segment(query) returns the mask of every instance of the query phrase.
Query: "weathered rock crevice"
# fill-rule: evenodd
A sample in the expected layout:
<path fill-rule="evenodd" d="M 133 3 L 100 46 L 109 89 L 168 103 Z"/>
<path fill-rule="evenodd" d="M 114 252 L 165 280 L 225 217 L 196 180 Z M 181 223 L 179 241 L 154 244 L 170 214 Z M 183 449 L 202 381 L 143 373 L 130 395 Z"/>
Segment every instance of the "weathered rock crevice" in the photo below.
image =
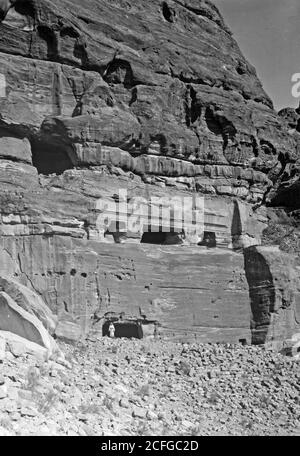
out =
<path fill-rule="evenodd" d="M 120 58 L 115 58 L 106 68 L 103 74 L 103 78 L 107 83 L 112 85 L 117 84 L 122 84 L 125 88 L 129 90 L 133 88 L 136 84 L 134 78 L 133 72 L 131 66 L 129 62 Z"/>
<path fill-rule="evenodd" d="M 287 339 L 297 330 L 298 324 L 295 318 L 299 304 L 299 276 L 295 274 L 293 260 L 286 254 L 277 252 L 277 264 L 273 262 L 276 255 L 273 248 L 252 246 L 244 250 L 245 272 L 249 288 L 249 294 L 252 316 L 251 324 L 252 340 L 252 344 L 260 344 L 276 342 Z M 285 264 L 284 270 L 282 270 L 283 264 Z"/>
<path fill-rule="evenodd" d="M 46 48 L 46 56 L 47 60 L 57 62 L 58 60 L 59 53 L 58 42 L 58 38 L 54 30 L 53 30 L 49 27 L 46 25 L 40 25 L 37 27 L 37 31 L 41 40 L 45 42 Z"/>
<path fill-rule="evenodd" d="M 170 8 L 167 2 L 163 2 L 162 5 L 162 13 L 165 20 L 171 23 L 173 23 L 174 22 L 176 18 L 176 14 L 174 10 Z"/>
<path fill-rule="evenodd" d="M 254 248 L 245 249 L 244 257 L 245 259 L 245 272 L 249 287 L 249 294 L 253 319 L 251 323 L 252 337 L 252 343 L 265 343 L 267 339 L 269 327 L 271 322 L 271 315 L 275 310 L 275 289 L 272 275 L 268 265 L 263 256 Z"/>

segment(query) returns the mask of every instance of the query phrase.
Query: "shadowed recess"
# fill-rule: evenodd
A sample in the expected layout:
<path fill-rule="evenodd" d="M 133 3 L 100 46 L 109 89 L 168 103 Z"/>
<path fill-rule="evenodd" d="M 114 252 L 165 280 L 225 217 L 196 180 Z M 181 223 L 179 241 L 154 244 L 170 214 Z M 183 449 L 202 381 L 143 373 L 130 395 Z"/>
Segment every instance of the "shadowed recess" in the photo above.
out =
<path fill-rule="evenodd" d="M 115 337 L 118 338 L 131 338 L 142 339 L 143 337 L 143 331 L 140 323 L 133 321 L 127 321 L 123 322 L 115 322 L 113 323 L 115 328 Z M 102 329 L 103 336 L 109 336 L 109 329 L 111 322 L 112 321 L 106 321 L 103 326 Z"/>
<path fill-rule="evenodd" d="M 37 169 L 40 174 L 48 175 L 53 174 L 61 174 L 68 169 L 74 168 L 72 161 L 69 154 L 69 147 L 63 144 L 55 144 L 43 139 L 37 139 L 32 142 L 32 156 L 33 164 Z"/>
<path fill-rule="evenodd" d="M 266 342 L 268 331 L 271 321 L 271 315 L 274 311 L 275 305 L 275 288 L 272 275 L 268 265 L 264 257 L 259 253 L 255 247 L 250 247 L 244 250 L 244 257 L 245 273 L 249 288 L 249 293 L 252 315 L 251 329 L 252 331 L 252 344 L 262 344 Z"/>

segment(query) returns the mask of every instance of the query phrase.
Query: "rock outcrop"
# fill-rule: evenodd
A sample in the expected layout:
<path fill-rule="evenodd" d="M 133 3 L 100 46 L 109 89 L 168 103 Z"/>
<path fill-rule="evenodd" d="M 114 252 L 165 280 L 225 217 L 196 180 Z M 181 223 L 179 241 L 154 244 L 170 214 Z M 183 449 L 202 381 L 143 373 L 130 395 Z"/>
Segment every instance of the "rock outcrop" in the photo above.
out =
<path fill-rule="evenodd" d="M 11 279 L 0 277 L 0 290 L 14 300 L 17 305 L 22 308 L 27 312 L 35 316 L 39 320 L 40 320 L 44 327 L 50 334 L 54 334 L 57 324 L 57 317 L 53 314 L 48 306 L 44 302 L 41 297 L 28 288 L 21 284 Z"/>
<path fill-rule="evenodd" d="M 251 325 L 252 339 L 252 343 L 262 343 L 271 342 L 275 340 L 282 341 L 286 339 L 288 333 L 292 333 L 299 323 L 300 310 L 299 281 L 299 270 L 297 266 L 297 261 L 291 256 L 272 247 L 268 247 L 254 246 L 244 250 L 245 268 L 245 272 L 249 288 L 249 292 L 252 315 Z"/>
<path fill-rule="evenodd" d="M 25 286 L 11 279 L 0 277 L 0 350 L 5 351 L 6 344 L 14 356 L 20 356 L 26 353 L 32 355 L 42 362 L 53 360 L 64 365 L 68 365 L 63 354 L 52 336 L 56 332 L 57 326 L 57 317 L 52 313 L 50 309 L 44 302 L 42 298 L 33 291 Z M 2 355 L 0 353 L 0 360 Z"/>
<path fill-rule="evenodd" d="M 279 115 L 284 121 L 289 129 L 289 134 L 293 137 L 296 144 L 296 153 L 292 160 L 284 158 L 282 171 L 274 186 L 269 196 L 269 201 L 272 206 L 282 206 L 288 208 L 289 211 L 293 210 L 297 210 L 300 208 L 299 203 L 299 168 L 300 164 L 299 160 L 300 136 L 300 112 L 299 108 L 295 110 L 290 108 L 280 110 Z"/>
<path fill-rule="evenodd" d="M 102 335 L 102 328 L 108 319 L 124 314 L 140 322 L 148 336 L 150 327 L 154 336 L 155 327 L 150 324 L 156 322 L 158 333 L 163 337 L 178 340 L 187 340 L 267 343 L 287 339 L 295 332 L 299 324 L 300 310 L 299 278 L 297 272 L 297 265 L 292 257 L 273 247 L 250 247 L 243 253 L 225 249 L 207 248 L 203 246 L 173 246 L 118 244 L 109 244 L 60 236 L 54 236 L 44 240 L 41 236 L 2 238 L 1 256 L 5 251 L 11 260 L 11 274 L 24 284 L 36 290 L 54 314 L 58 315 L 59 322 L 55 334 L 66 339 L 80 340 L 93 325 Z"/>
<path fill-rule="evenodd" d="M 140 2 L 131 4 L 120 1 L 110 2 L 72 2 L 72 9 L 68 2 L 36 1 L 16 3 L 15 9 L 11 9 L 1 24 L 0 37 L 0 57 L 2 72 L 6 78 L 6 96 L 1 100 L 2 158 L 14 160 L 15 166 L 12 175 L 24 174 L 22 182 L 29 178 L 31 182 L 28 198 L 38 182 L 38 175 L 62 174 L 61 185 L 67 187 L 65 171 L 74 168 L 104 167 L 109 173 L 116 172 L 141 178 L 142 182 L 199 191 L 205 194 L 236 196 L 250 202 L 260 202 L 282 169 L 282 159 L 294 155 L 295 143 L 286 126 L 272 109 L 272 103 L 263 90 L 253 67 L 245 60 L 219 14 L 209 1 Z M 23 28 L 9 19 L 16 14 L 33 23 L 32 28 Z M 44 186 L 50 192 L 55 184 L 45 176 Z M 24 164 L 34 164 L 33 171 Z M 99 181 L 92 172 L 96 187 Z"/>
<path fill-rule="evenodd" d="M 37 317 L 26 311 L 17 304 L 9 295 L 4 292 L 0 292 L 0 337 L 4 339 L 14 346 L 21 347 L 22 352 L 25 353 L 27 349 L 31 353 L 36 353 L 45 361 L 50 359 L 51 357 L 60 356 L 60 352 L 54 340 L 49 334 Z M 27 339 L 28 343 L 24 344 Z"/>
<path fill-rule="evenodd" d="M 264 203 L 280 204 L 280 190 L 285 174 L 297 160 L 297 137 L 292 130 L 297 119 L 291 116 L 290 122 L 277 115 L 252 66 L 246 61 L 216 7 L 209 0 L 127 1 L 16 0 L 0 3 L 0 242 L 1 267 L 0 273 L 32 289 L 41 296 L 60 321 L 51 321 L 50 329 L 62 336 L 66 331 L 71 339 L 87 332 L 93 315 L 112 311 L 136 314 L 140 308 L 148 319 L 156 320 L 187 338 L 192 327 L 203 328 L 191 333 L 205 340 L 221 340 L 251 339 L 250 319 L 253 312 L 252 280 L 245 271 L 243 255 L 232 251 L 258 245 L 269 220 Z M 143 198 L 149 211 L 163 200 L 169 213 L 175 210 L 176 201 L 197 196 L 205 199 L 201 209 L 190 207 L 191 220 L 201 220 L 189 229 L 184 222 L 181 229 L 170 228 L 168 232 L 158 216 L 156 231 L 167 232 L 162 236 L 146 236 L 146 221 L 134 233 L 112 218 L 106 217 L 105 208 L 120 202 L 119 190 L 126 190 L 126 216 L 133 208 L 137 197 Z M 282 332 L 275 324 L 272 339 L 292 332 L 297 323 L 295 318 Z M 154 244 L 180 244 L 169 251 L 155 247 L 141 247 L 139 242 Z M 225 252 L 206 252 L 204 245 L 227 248 Z M 290 284 L 296 294 L 298 284 L 295 276 Z M 256 321 L 255 325 L 269 326 L 270 321 Z M 289 305 L 294 309 L 297 303 L 291 298 Z M 47 320 L 47 312 L 39 316 Z"/>

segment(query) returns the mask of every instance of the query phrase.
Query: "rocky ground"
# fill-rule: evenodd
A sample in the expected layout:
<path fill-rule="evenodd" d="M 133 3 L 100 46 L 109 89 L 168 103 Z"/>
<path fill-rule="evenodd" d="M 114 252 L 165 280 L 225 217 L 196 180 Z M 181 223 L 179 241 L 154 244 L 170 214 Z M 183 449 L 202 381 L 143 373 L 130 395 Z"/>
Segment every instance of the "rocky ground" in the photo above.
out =
<path fill-rule="evenodd" d="M 70 364 L 70 369 L 51 361 L 41 364 L 29 355 L 7 352 L 0 357 L 0 435 L 101 435 L 167 435 L 190 436 L 223 435 L 300 435 L 300 376 L 299 361 L 267 350 L 262 347 L 229 345 L 195 344 L 182 344 L 156 340 L 107 339 L 93 336 L 88 340 L 75 346 L 61 344 Z"/>

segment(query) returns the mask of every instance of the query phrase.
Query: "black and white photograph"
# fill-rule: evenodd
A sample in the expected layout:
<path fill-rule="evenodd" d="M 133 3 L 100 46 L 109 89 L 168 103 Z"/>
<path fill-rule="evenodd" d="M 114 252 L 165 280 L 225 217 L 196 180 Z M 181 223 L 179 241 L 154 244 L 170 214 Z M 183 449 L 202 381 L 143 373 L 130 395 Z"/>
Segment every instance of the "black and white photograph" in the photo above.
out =
<path fill-rule="evenodd" d="M 211 441 L 219 437 L 300 437 L 300 0 L 0 0 L 0 437 L 64 437 L 75 446 L 80 442 L 85 455 L 188 453 L 205 456 Z"/>

